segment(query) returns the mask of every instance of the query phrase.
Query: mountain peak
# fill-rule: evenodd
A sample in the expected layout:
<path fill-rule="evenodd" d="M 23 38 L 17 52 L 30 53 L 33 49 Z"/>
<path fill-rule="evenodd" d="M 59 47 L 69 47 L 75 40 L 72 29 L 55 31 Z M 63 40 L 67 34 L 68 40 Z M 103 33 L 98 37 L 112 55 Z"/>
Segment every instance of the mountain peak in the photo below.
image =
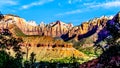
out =
<path fill-rule="evenodd" d="M 85 34 L 98 26 L 98 29 L 102 24 L 102 29 L 104 25 L 105 27 L 106 22 L 112 18 L 114 17 L 110 16 L 112 17 L 103 16 L 99 18 L 95 18 L 90 20 L 87 22 L 82 23 L 82 25 L 78 26 L 78 28 L 76 27 L 74 28 L 73 24 L 69 23 L 65 23 L 59 20 L 58 20 L 55 22 L 53 22 L 47 25 L 44 24 L 44 22 L 41 22 L 38 27 L 38 25 L 37 25 L 35 21 L 27 21 L 24 19 L 19 17 L 19 18 L 13 15 L 9 15 L 5 16 L 5 19 L 9 19 L 12 18 L 12 20 L 14 20 L 16 25 L 22 30 L 20 31 L 24 31 L 22 32 L 28 35 L 43 35 L 47 36 L 60 37 L 63 35 L 66 35 L 67 37 L 71 37 L 76 35 L 77 37 L 75 38 L 78 38 L 79 35 Z M 120 18 L 120 13 L 118 13 L 116 17 L 118 18 L 116 19 Z"/>
<path fill-rule="evenodd" d="M 32 26 L 37 26 L 36 22 L 34 21 L 30 21 L 26 22 L 26 23 Z"/>

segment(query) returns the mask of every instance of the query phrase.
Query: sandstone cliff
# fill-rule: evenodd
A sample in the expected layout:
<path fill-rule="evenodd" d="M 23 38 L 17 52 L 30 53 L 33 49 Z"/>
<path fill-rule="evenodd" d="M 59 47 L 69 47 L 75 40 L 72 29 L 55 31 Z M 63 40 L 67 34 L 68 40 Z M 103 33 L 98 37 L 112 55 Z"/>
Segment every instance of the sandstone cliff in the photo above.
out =
<path fill-rule="evenodd" d="M 84 38 L 91 37 L 92 37 L 92 40 L 96 40 L 98 38 L 96 37 L 98 32 L 100 32 L 100 30 L 102 30 L 106 25 L 106 23 L 107 21 L 112 19 L 114 17 L 109 17 L 103 16 L 100 18 L 95 18 L 91 20 L 90 20 L 87 22 L 83 22 L 81 25 L 73 27 L 70 31 L 69 29 L 69 31 L 66 35 L 62 35 L 62 38 L 66 41 L 71 40 L 69 39 L 73 39 L 77 41 Z"/>
<path fill-rule="evenodd" d="M 43 22 L 38 25 L 34 22 L 36 21 L 27 21 L 24 19 L 16 16 L 10 15 L 5 15 L 3 20 L 2 20 L 0 24 L 0 28 L 10 28 L 10 25 L 13 24 L 17 26 L 24 34 L 29 35 L 34 35 L 49 36 L 56 37 L 60 37 L 66 41 L 73 39 L 77 41 L 84 38 L 91 37 L 92 39 L 90 40 L 95 40 L 93 41 L 97 40 L 98 33 L 106 26 L 106 23 L 107 21 L 112 19 L 114 17 L 109 17 L 103 16 L 99 18 L 95 18 L 90 20 L 86 22 L 84 22 L 80 25 L 78 26 L 74 26 L 71 24 L 67 24 L 63 22 L 59 21 L 53 22 L 49 24 L 47 24 L 47 25 L 43 23 Z"/>
<path fill-rule="evenodd" d="M 1 28 L 9 28 L 10 23 L 11 24 L 15 24 L 24 34 L 29 35 L 42 35 L 46 36 L 59 37 L 63 34 L 65 34 L 74 26 L 71 24 L 67 24 L 60 21 L 58 21 L 45 25 L 42 21 L 42 23 L 39 24 L 41 25 L 38 25 L 34 22 L 36 21 L 27 21 L 24 19 L 16 16 L 10 15 L 5 15 L 3 20 L 2 20 L 0 24 L 1 24 L 0 27 Z"/>
<path fill-rule="evenodd" d="M 44 24 L 44 22 L 42 22 L 38 25 L 34 22 L 36 21 L 27 21 L 24 19 L 16 16 L 10 15 L 5 15 L 3 20 L 2 20 L 0 24 L 0 28 L 12 28 L 10 27 L 12 23 L 13 24 L 17 26 L 16 27 L 18 27 L 24 34 L 29 35 L 34 35 L 49 36 L 56 37 L 60 37 L 64 40 L 67 41 L 73 39 L 77 41 L 84 38 L 91 37 L 91 40 L 95 40 L 93 41 L 97 40 L 98 32 L 103 29 L 106 25 L 106 22 L 110 19 L 112 19 L 112 17 L 109 17 L 103 16 L 100 18 L 95 18 L 91 20 L 87 21 L 89 22 L 84 22 L 79 26 L 74 26 L 71 24 L 67 24 L 63 22 L 59 21 L 53 22 L 49 24 L 45 25 L 47 24 Z M 13 33 L 20 33 L 14 29 L 13 30 L 12 29 Z M 14 27 L 16 26 L 12 26 Z"/>

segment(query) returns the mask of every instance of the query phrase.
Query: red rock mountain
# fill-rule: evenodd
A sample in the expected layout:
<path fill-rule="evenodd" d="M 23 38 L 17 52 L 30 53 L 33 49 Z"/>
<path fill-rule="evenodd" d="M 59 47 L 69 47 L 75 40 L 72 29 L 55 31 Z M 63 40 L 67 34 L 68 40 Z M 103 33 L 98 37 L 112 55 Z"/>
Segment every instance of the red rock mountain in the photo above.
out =
<path fill-rule="evenodd" d="M 110 17 L 103 16 L 99 18 L 95 18 L 86 22 L 84 22 L 80 25 L 78 26 L 74 26 L 74 28 L 72 24 L 67 24 L 63 22 L 59 21 L 53 22 L 49 24 L 45 25 L 43 22 L 38 25 L 33 21 L 27 21 L 24 19 L 17 16 L 11 15 L 4 15 L 4 19 L 1 22 L 0 28 L 6 28 L 11 24 L 15 24 L 24 34 L 29 35 L 36 35 L 49 36 L 56 37 L 60 37 L 66 41 L 72 39 L 76 40 L 76 41 L 86 37 L 88 36 L 92 38 L 92 40 L 96 40 L 97 38 L 97 33 L 101 30 L 106 26 L 106 23 L 107 21 L 112 19 L 113 18 L 112 16 Z"/>
<path fill-rule="evenodd" d="M 0 24 L 1 24 L 0 27 L 1 28 L 5 28 L 9 27 L 10 24 L 15 24 L 24 34 L 29 35 L 42 35 L 55 37 L 59 37 L 63 34 L 65 34 L 74 26 L 71 24 L 67 24 L 60 21 L 55 22 L 45 25 L 44 23 L 40 23 L 40 25 L 38 25 L 33 21 L 27 21 L 24 19 L 16 16 L 10 15 L 5 15 L 4 17 L 4 21 L 3 19 Z"/>

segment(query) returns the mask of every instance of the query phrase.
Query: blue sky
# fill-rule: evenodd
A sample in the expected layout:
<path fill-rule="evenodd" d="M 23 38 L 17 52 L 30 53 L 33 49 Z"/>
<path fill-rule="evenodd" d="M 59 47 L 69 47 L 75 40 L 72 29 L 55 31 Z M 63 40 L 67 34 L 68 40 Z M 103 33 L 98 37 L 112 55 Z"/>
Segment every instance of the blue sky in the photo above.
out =
<path fill-rule="evenodd" d="M 4 14 L 14 14 L 26 19 L 27 21 L 29 20 L 33 20 L 37 22 L 38 25 L 41 21 L 42 21 L 46 23 L 46 24 L 49 23 L 59 20 L 67 23 L 73 23 L 74 25 L 78 25 L 82 23 L 80 22 L 88 21 L 88 20 L 93 18 L 96 17 L 100 17 L 104 15 L 108 16 L 113 15 L 115 15 L 119 10 L 120 12 L 120 0 L 0 0 L 0 11 Z"/>

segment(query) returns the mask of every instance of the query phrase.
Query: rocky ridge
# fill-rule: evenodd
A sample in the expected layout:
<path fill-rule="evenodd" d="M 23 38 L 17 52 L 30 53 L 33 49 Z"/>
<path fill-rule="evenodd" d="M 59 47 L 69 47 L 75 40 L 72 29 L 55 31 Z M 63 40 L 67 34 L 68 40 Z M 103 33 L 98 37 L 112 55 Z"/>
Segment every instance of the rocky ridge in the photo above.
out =
<path fill-rule="evenodd" d="M 64 41 L 68 41 L 72 39 L 76 40 L 76 41 L 80 40 L 84 38 L 90 37 L 92 39 L 90 40 L 96 41 L 98 36 L 98 34 L 106 25 L 107 21 L 112 19 L 113 17 L 114 16 L 106 17 L 108 16 L 103 16 L 99 18 L 95 18 L 90 20 L 86 22 L 84 22 L 80 25 L 76 26 L 74 26 L 71 24 L 67 24 L 61 21 L 51 22 L 53 23 L 48 24 L 44 24 L 44 22 L 42 22 L 38 25 L 34 22 L 36 21 L 26 21 L 25 19 L 18 17 L 9 15 L 5 15 L 3 20 L 1 22 L 0 28 L 7 28 L 8 26 L 8 29 L 10 24 L 15 24 L 24 34 L 29 35 L 35 35 L 48 36 L 57 37 L 61 37 Z"/>
<path fill-rule="evenodd" d="M 60 21 L 50 23 L 50 24 L 45 25 L 44 23 L 40 23 L 40 25 L 38 25 L 34 22 L 36 21 L 26 21 L 25 19 L 18 17 L 9 15 L 5 15 L 3 20 L 2 20 L 0 24 L 1 24 L 0 27 L 1 28 L 5 28 L 9 27 L 10 24 L 14 24 L 19 27 L 19 28 L 24 34 L 29 35 L 42 35 L 46 36 L 59 37 L 63 34 L 65 34 L 74 26 L 71 24 L 67 24 Z"/>
<path fill-rule="evenodd" d="M 14 24 L 18 26 L 23 32 L 24 33 L 27 35 L 43 35 L 48 36 L 59 37 L 63 35 L 64 34 L 68 33 L 69 37 L 71 37 L 75 34 L 82 35 L 82 34 L 86 34 L 86 33 L 94 28 L 96 27 L 94 26 L 98 26 L 98 27 L 102 25 L 103 26 L 105 26 L 106 21 L 112 18 L 113 17 L 109 17 L 103 16 L 100 18 L 95 18 L 91 20 L 87 21 L 89 22 L 84 22 L 79 26 L 74 26 L 71 24 L 67 24 L 63 22 L 59 21 L 53 22 L 49 24 L 45 25 L 44 22 L 43 22 L 38 25 L 37 25 L 35 21 L 26 21 L 25 19 L 18 17 L 9 15 L 5 15 L 4 18 L 4 20 L 0 22 L 4 24 L 0 25 L 1 29 L 2 28 L 4 27 L 5 29 L 8 25 L 9 27 L 9 24 Z"/>

